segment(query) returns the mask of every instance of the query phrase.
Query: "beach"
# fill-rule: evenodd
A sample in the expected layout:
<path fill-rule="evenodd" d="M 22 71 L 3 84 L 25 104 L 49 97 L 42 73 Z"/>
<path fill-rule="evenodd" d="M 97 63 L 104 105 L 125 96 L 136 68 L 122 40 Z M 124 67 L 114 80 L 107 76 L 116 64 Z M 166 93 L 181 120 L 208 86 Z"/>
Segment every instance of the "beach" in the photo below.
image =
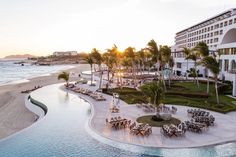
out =
<path fill-rule="evenodd" d="M 36 86 L 43 86 L 56 83 L 63 82 L 63 80 L 58 80 L 57 78 L 58 72 L 56 73 L 52 73 L 51 75 L 38 77 L 30 79 L 29 78 L 29 82 L 20 83 L 18 84 L 14 84 L 4 85 L 0 86 L 0 99 L 1 97 L 0 106 L 0 139 L 1 139 L 17 132 L 33 124 L 35 121 L 37 117 L 35 114 L 28 110 L 25 106 L 25 98 L 26 94 L 22 94 L 21 91 L 32 89 Z M 79 65 L 75 65 L 75 67 L 71 69 L 65 70 L 66 71 L 72 71 L 75 73 L 79 73 L 82 71 L 90 70 L 89 65 L 83 64 Z M 70 79 L 70 81 L 74 81 L 78 79 L 78 77 L 74 77 Z"/>

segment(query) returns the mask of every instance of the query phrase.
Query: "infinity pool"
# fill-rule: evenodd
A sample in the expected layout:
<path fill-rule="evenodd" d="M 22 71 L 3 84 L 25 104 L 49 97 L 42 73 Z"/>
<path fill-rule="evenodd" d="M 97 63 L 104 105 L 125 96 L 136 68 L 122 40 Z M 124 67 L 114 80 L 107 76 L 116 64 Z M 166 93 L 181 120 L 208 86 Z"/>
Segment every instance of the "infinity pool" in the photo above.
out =
<path fill-rule="evenodd" d="M 0 156 L 4 157 L 62 157 L 66 156 L 73 157 L 83 157 L 87 156 L 92 157 L 94 156 L 99 157 L 147 157 L 155 156 L 174 157 L 172 156 L 181 157 L 187 156 L 194 157 L 213 157 L 236 156 L 236 143 L 225 144 L 213 147 L 196 148 L 186 149 L 159 149 L 149 148 L 149 149 L 137 146 L 123 144 L 100 137 L 91 131 L 88 126 L 88 121 L 91 115 L 91 108 L 89 103 L 80 98 L 76 95 L 68 93 L 60 89 L 60 84 L 57 84 L 44 87 L 38 90 L 34 91 L 31 95 L 34 99 L 44 104 L 48 107 L 48 112 L 46 116 L 28 128 L 10 137 L 0 141 Z"/>

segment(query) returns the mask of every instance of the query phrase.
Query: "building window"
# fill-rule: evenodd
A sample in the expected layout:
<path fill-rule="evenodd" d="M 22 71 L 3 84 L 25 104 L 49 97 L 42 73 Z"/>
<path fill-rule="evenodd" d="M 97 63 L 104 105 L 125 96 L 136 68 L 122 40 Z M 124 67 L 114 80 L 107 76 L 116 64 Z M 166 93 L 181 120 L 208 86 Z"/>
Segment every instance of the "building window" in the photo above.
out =
<path fill-rule="evenodd" d="M 213 39 L 211 39 L 210 42 L 211 44 L 213 41 Z"/>
<path fill-rule="evenodd" d="M 229 65 L 229 61 L 230 60 L 226 59 L 224 61 L 224 71 L 228 71 Z"/>
<path fill-rule="evenodd" d="M 235 55 L 236 53 L 236 48 L 232 48 L 233 50 L 232 49 L 232 54 Z"/>
<path fill-rule="evenodd" d="M 228 21 L 225 21 L 224 24 L 224 26 L 227 26 L 228 25 Z"/>
<path fill-rule="evenodd" d="M 218 42 L 218 38 L 214 38 L 214 42 Z"/>
<path fill-rule="evenodd" d="M 213 30 L 213 26 L 211 26 L 211 30 Z"/>
<path fill-rule="evenodd" d="M 232 23 L 232 20 L 233 19 L 229 20 L 229 25 L 233 24 Z"/>
<path fill-rule="evenodd" d="M 223 33 L 223 30 L 220 30 L 220 35 L 224 34 Z"/>
<path fill-rule="evenodd" d="M 234 23 L 236 23 L 236 18 L 234 18 Z"/>
<path fill-rule="evenodd" d="M 219 28 L 219 24 L 217 24 L 213 27 L 215 27 L 215 29 Z"/>
<path fill-rule="evenodd" d="M 220 23 L 220 28 L 224 27 L 223 26 L 223 23 Z"/>
<path fill-rule="evenodd" d="M 176 66 L 178 67 L 176 68 L 181 68 L 181 63 L 177 62 Z"/>
<path fill-rule="evenodd" d="M 213 37 L 213 31 L 210 36 Z"/>

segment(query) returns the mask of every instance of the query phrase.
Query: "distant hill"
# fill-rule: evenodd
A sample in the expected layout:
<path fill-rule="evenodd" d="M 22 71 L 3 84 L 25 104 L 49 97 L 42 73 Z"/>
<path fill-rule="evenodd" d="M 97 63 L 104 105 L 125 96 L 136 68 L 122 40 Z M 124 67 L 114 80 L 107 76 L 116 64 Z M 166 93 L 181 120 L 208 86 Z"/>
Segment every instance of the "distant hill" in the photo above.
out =
<path fill-rule="evenodd" d="M 35 56 L 28 54 L 19 55 L 17 54 L 18 55 L 13 55 L 5 56 L 4 59 L 25 59 L 35 57 Z"/>

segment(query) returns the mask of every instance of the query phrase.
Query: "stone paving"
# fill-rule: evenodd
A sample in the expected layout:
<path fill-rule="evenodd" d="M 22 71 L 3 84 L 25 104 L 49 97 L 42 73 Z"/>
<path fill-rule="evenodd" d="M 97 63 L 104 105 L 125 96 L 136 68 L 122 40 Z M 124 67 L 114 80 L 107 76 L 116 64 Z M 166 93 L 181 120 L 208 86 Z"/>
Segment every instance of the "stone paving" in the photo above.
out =
<path fill-rule="evenodd" d="M 207 132 L 200 133 L 200 134 L 187 131 L 184 137 L 173 137 L 169 138 L 164 136 L 160 133 L 160 128 L 156 127 L 153 127 L 153 132 L 150 136 L 146 137 L 139 136 L 130 134 L 128 129 L 115 130 L 110 127 L 106 125 L 105 119 L 110 117 L 119 116 L 135 121 L 140 116 L 153 114 L 155 113 L 147 113 L 142 110 L 135 105 L 131 105 L 127 104 L 123 101 L 120 101 L 120 113 L 110 113 L 109 109 L 111 105 L 112 98 L 113 97 L 105 94 L 102 95 L 106 98 L 106 101 L 97 101 L 85 95 L 77 94 L 80 97 L 88 101 L 92 105 L 93 109 L 93 114 L 90 125 L 91 129 L 100 135 L 107 138 L 118 141 L 131 144 L 153 147 L 178 148 L 196 147 L 212 145 L 229 142 L 232 141 L 236 141 L 236 112 L 232 112 L 227 114 L 223 114 L 211 111 L 208 111 L 216 118 L 215 122 L 215 126 L 211 126 Z M 190 117 L 187 116 L 187 109 L 191 109 L 192 107 L 181 106 L 177 105 L 171 105 L 177 107 L 178 110 L 174 117 L 179 119 L 182 121 L 190 120 Z M 90 86 L 85 84 L 80 85 L 80 87 L 89 89 L 95 91 L 98 87 L 98 85 L 94 86 Z"/>

